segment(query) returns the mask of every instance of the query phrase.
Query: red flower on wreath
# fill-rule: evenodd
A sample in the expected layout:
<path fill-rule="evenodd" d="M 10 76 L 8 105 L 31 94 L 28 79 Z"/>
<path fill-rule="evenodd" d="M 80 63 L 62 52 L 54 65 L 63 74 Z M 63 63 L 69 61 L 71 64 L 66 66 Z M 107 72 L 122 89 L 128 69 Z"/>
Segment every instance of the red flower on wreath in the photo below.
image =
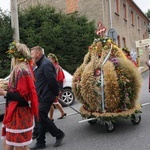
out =
<path fill-rule="evenodd" d="M 100 76 L 101 72 L 100 68 L 97 68 L 95 71 L 95 76 Z"/>

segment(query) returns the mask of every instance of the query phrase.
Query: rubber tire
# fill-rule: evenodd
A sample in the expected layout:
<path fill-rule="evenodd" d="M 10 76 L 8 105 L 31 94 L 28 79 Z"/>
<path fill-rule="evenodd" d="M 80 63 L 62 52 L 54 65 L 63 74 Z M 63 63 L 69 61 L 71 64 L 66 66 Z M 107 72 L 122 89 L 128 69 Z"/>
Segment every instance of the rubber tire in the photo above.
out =
<path fill-rule="evenodd" d="M 141 115 L 138 116 L 138 118 L 134 115 L 131 116 L 131 121 L 134 125 L 138 125 L 140 123 L 141 119 Z"/>
<path fill-rule="evenodd" d="M 67 89 L 63 89 L 62 96 L 61 96 L 61 101 L 60 102 L 63 107 L 67 107 L 68 105 L 71 106 L 74 102 L 75 101 L 75 96 L 74 96 L 74 93 L 71 91 L 71 89 L 68 89 L 68 88 Z M 62 101 L 62 102 L 61 101 Z"/>
<path fill-rule="evenodd" d="M 115 125 L 112 121 L 111 124 L 105 123 L 105 127 L 107 132 L 109 133 L 113 132 L 115 128 Z"/>
<path fill-rule="evenodd" d="M 89 124 L 92 125 L 96 124 L 97 120 L 98 119 L 96 119 L 88 121 Z"/>

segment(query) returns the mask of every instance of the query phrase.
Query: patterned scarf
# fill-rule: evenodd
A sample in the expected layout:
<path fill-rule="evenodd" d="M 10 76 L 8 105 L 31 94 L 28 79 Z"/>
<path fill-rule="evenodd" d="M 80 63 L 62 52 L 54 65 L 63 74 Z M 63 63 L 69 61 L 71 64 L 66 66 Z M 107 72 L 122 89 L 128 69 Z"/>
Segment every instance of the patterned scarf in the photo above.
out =
<path fill-rule="evenodd" d="M 16 65 L 10 75 L 8 92 L 18 92 L 26 101 L 30 103 L 31 110 L 32 114 L 38 117 L 38 99 L 34 83 L 34 79 L 32 70 L 29 63 L 23 62 L 19 63 L 21 64 Z M 3 122 L 4 124 L 10 121 L 11 121 L 12 116 L 14 111 L 15 111 L 16 107 L 17 107 L 18 101 L 10 101 L 6 106 L 6 111 Z"/>

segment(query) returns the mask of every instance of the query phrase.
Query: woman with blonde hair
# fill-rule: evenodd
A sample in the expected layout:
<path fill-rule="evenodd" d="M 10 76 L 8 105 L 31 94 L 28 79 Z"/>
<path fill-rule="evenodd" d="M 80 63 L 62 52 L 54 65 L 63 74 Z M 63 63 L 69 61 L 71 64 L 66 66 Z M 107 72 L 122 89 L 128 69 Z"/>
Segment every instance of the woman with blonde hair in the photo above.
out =
<path fill-rule="evenodd" d="M 5 96 L 6 100 L 6 109 L 5 114 L 2 125 L 2 138 L 4 138 L 4 150 L 29 150 L 28 146 L 32 141 L 33 119 L 34 116 L 38 117 L 38 100 L 36 91 L 34 83 L 34 78 L 32 70 L 32 66 L 30 52 L 27 46 L 24 44 L 13 42 L 10 45 L 9 49 L 7 52 L 10 58 L 12 58 L 11 69 L 11 71 L 7 90 L 0 88 L 0 95 L 1 95 Z"/>

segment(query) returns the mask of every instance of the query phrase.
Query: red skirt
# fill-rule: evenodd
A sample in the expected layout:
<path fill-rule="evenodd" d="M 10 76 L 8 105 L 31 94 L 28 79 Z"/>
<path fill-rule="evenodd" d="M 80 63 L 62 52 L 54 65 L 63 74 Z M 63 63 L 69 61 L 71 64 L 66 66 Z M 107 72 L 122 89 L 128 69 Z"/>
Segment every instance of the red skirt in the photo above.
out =
<path fill-rule="evenodd" d="M 58 104 L 59 102 L 58 98 L 56 98 L 53 103 L 54 104 Z"/>
<path fill-rule="evenodd" d="M 6 144 L 14 146 L 24 146 L 28 145 L 32 142 L 32 138 L 33 122 L 33 116 L 31 112 L 31 108 L 29 107 L 17 107 L 14 112 L 11 121 L 6 124 L 2 125 L 5 126 L 1 129 L 3 129 L 2 134 L 3 132 L 3 136 L 6 136 Z"/>

